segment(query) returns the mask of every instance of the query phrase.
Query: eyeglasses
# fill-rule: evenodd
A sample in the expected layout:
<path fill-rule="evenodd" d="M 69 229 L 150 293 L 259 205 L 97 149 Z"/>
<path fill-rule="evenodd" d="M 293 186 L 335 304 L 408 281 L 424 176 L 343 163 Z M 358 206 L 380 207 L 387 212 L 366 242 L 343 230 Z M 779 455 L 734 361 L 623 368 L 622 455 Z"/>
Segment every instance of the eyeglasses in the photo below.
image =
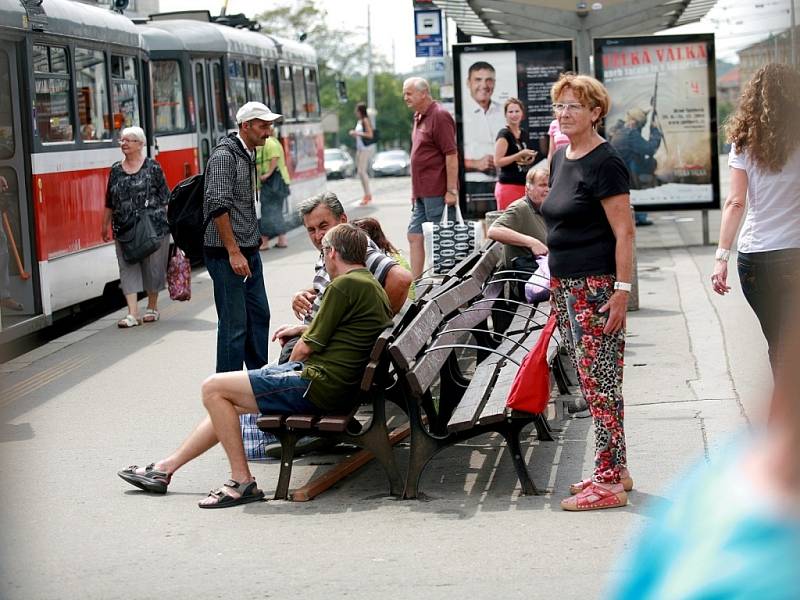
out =
<path fill-rule="evenodd" d="M 332 249 L 332 246 L 324 244 L 321 247 L 323 253 L 327 253 L 328 251 Z"/>
<path fill-rule="evenodd" d="M 122 138 L 124 139 L 120 139 L 118 143 L 120 144 L 127 143 L 143 143 L 139 140 L 134 139 L 130 139 Z"/>
<path fill-rule="evenodd" d="M 577 112 L 586 107 L 580 103 L 553 103 L 551 107 L 554 113 L 559 114 L 564 112 L 568 112 L 572 113 Z"/>

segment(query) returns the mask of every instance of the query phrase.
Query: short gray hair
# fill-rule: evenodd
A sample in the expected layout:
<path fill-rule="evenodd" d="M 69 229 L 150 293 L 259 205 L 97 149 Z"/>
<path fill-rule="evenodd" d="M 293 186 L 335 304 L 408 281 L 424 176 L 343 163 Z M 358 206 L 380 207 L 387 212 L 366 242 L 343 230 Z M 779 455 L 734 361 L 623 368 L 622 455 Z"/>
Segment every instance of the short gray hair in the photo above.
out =
<path fill-rule="evenodd" d="M 345 212 L 341 203 L 335 193 L 326 191 L 315 195 L 307 199 L 300 204 L 298 209 L 301 219 L 321 205 L 325 205 L 338 220 Z"/>
<path fill-rule="evenodd" d="M 368 246 L 368 236 L 364 231 L 357 227 L 348 223 L 341 223 L 328 230 L 324 236 L 322 242 L 323 248 L 328 247 L 334 248 L 340 256 L 341 260 L 347 264 L 364 265 Z"/>
<path fill-rule="evenodd" d="M 120 139 L 126 136 L 131 137 L 141 142 L 146 146 L 147 144 L 147 139 L 144 131 L 141 127 L 135 126 L 131 126 L 125 128 L 121 130 L 120 135 Z"/>
<path fill-rule="evenodd" d="M 430 86 L 426 79 L 419 77 L 410 77 L 404 81 L 403 87 L 406 87 L 406 85 L 410 85 L 414 87 L 414 89 L 421 92 L 425 92 L 430 94 Z"/>
<path fill-rule="evenodd" d="M 526 175 L 526 182 L 535 183 L 536 177 L 538 175 L 544 175 L 545 178 L 549 180 L 550 172 L 549 168 L 544 164 L 539 164 L 529 169 Z"/>

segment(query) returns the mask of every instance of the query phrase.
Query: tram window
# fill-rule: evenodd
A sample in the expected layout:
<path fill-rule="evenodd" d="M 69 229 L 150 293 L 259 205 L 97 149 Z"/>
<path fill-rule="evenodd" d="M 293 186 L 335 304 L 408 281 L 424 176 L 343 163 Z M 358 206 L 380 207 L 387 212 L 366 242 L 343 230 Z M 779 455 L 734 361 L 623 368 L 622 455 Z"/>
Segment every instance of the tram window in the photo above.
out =
<path fill-rule="evenodd" d="M 10 73 L 8 55 L 4 52 L 0 52 L 0 159 L 7 159 L 13 157 L 15 152 L 14 119 L 12 104 Z"/>
<path fill-rule="evenodd" d="M 199 121 L 200 131 L 205 134 L 208 130 L 207 101 L 203 63 L 195 63 L 195 89 L 197 109 L 199 116 Z"/>
<path fill-rule="evenodd" d="M 265 100 L 267 105 L 270 106 L 273 111 L 277 111 L 278 107 L 275 86 L 274 65 L 270 65 L 265 68 L 264 73 L 266 84 L 266 96 Z"/>
<path fill-rule="evenodd" d="M 136 74 L 136 60 L 132 57 L 112 55 L 112 100 L 113 128 L 117 131 L 127 127 L 140 125 L 139 111 L 138 82 Z"/>
<path fill-rule="evenodd" d="M 304 80 L 303 67 L 293 67 L 293 73 L 296 117 L 300 118 L 305 118 L 308 116 L 306 100 L 306 92 Z"/>
<path fill-rule="evenodd" d="M 214 62 L 212 66 L 212 85 L 214 101 L 214 111 L 216 124 L 218 130 L 223 132 L 226 131 L 226 122 L 224 116 L 222 86 L 222 72 L 220 62 Z"/>
<path fill-rule="evenodd" d="M 320 117 L 320 109 L 318 99 L 318 92 L 317 73 L 316 69 L 307 67 L 305 70 L 305 77 L 307 94 L 306 107 L 306 111 L 310 117 Z"/>
<path fill-rule="evenodd" d="M 155 133 L 165 133 L 186 130 L 186 120 L 183 87 L 179 62 L 172 60 L 151 61 L 151 71 L 153 94 L 153 107 L 155 122 Z"/>
<path fill-rule="evenodd" d="M 228 62 L 228 114 L 229 112 L 228 126 L 231 128 L 235 127 L 235 115 L 239 108 L 247 102 L 246 93 L 246 84 L 244 74 L 244 62 L 240 60 L 232 60 Z"/>
<path fill-rule="evenodd" d="M 286 65 L 279 66 L 279 83 L 281 106 L 280 112 L 287 118 L 291 118 L 295 117 L 295 106 L 292 85 L 292 77 L 291 68 Z"/>
<path fill-rule="evenodd" d="M 259 64 L 247 63 L 247 84 L 248 100 L 262 102 L 264 101 L 264 95 L 261 74 L 261 69 Z"/>
<path fill-rule="evenodd" d="M 70 82 L 68 65 L 65 48 L 37 45 L 33 45 L 33 52 L 35 73 L 34 77 L 36 126 L 42 143 L 74 141 L 74 129 L 70 106 Z"/>
<path fill-rule="evenodd" d="M 81 131 L 81 136 L 84 141 L 110 140 L 112 125 L 108 102 L 105 53 L 101 51 L 90 50 L 82 48 L 75 48 L 76 82 L 78 101 L 78 118 Z"/>

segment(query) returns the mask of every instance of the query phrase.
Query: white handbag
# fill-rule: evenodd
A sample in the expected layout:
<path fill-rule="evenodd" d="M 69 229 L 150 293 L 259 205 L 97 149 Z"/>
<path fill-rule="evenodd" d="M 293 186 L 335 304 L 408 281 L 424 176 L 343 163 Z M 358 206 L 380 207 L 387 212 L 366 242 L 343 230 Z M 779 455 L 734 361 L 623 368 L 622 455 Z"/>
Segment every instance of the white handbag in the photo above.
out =
<path fill-rule="evenodd" d="M 461 215 L 460 206 L 457 204 L 453 207 L 445 205 L 441 220 L 437 223 L 425 222 L 423 226 L 427 273 L 442 274 L 448 271 L 482 244 L 484 240 L 483 225 L 478 221 L 465 221 Z M 455 209 L 455 221 L 448 220 L 449 208 Z"/>

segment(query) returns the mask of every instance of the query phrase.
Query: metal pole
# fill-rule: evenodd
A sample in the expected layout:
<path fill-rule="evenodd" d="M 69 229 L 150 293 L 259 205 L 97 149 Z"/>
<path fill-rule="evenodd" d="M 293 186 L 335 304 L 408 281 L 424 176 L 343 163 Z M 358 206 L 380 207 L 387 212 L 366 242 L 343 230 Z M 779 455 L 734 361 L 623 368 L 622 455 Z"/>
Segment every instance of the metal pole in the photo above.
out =
<path fill-rule="evenodd" d="M 701 210 L 702 230 L 702 240 L 703 245 L 710 245 L 709 219 L 709 210 Z"/>
<path fill-rule="evenodd" d="M 797 59 L 796 46 L 796 31 L 795 33 L 796 25 L 795 0 L 790 0 L 790 4 L 791 8 L 790 13 L 791 17 L 790 32 L 790 55 L 791 63 L 794 67 L 798 65 Z"/>
<path fill-rule="evenodd" d="M 639 310 L 639 289 L 638 266 L 638 259 L 636 247 L 636 243 L 635 240 L 633 245 L 632 268 L 632 276 L 631 280 L 632 288 L 628 300 L 627 311 L 635 311 Z M 635 212 L 632 206 L 631 209 L 631 218 L 635 220 Z"/>
<path fill-rule="evenodd" d="M 367 10 L 367 32 L 368 38 L 367 42 L 368 48 L 368 66 L 367 89 L 367 103 L 368 107 L 372 112 L 372 116 L 374 115 L 375 107 L 374 82 L 373 69 L 372 47 L 371 40 L 371 7 L 368 3 Z"/>

